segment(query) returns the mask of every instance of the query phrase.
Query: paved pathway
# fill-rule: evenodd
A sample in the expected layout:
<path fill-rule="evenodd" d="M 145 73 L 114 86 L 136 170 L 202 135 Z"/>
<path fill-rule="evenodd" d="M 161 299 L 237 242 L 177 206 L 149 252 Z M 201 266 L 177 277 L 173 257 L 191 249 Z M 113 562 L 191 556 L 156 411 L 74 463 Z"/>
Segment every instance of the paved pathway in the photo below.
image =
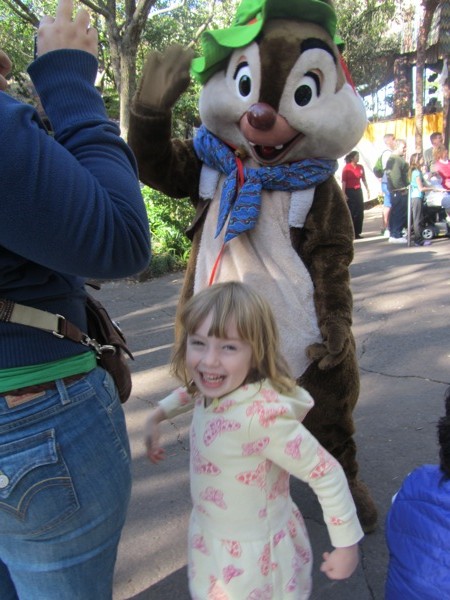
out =
<path fill-rule="evenodd" d="M 354 303 L 354 332 L 356 337 L 361 375 L 361 394 L 355 417 L 361 476 L 371 489 L 380 511 L 380 525 L 376 532 L 366 537 L 361 544 L 361 565 L 350 580 L 333 584 L 317 571 L 321 552 L 329 546 L 317 501 L 307 487 L 293 481 L 292 492 L 306 519 L 316 558 L 313 598 L 323 600 L 383 600 L 383 589 L 387 560 L 383 529 L 384 519 L 392 497 L 408 471 L 425 462 L 437 462 L 436 422 L 443 412 L 443 394 L 450 381 L 450 352 L 448 331 L 450 286 L 449 268 L 450 242 L 446 237 L 435 240 L 431 246 L 418 248 L 390 244 L 380 236 L 381 212 L 378 207 L 365 212 L 364 239 L 355 242 L 355 259 L 351 268 Z M 175 424 L 164 424 L 164 440 L 168 459 L 156 467 L 145 461 L 141 431 L 149 408 L 176 385 L 168 373 L 175 310 L 183 274 L 174 274 L 143 283 L 117 282 L 105 284 L 98 294 L 125 329 L 136 359 L 133 365 L 134 394 L 125 406 L 133 456 L 134 483 L 132 500 L 120 547 L 116 572 L 114 600 L 189 600 L 186 579 L 186 529 L 190 507 L 188 477 L 188 415 L 177 419 Z"/>

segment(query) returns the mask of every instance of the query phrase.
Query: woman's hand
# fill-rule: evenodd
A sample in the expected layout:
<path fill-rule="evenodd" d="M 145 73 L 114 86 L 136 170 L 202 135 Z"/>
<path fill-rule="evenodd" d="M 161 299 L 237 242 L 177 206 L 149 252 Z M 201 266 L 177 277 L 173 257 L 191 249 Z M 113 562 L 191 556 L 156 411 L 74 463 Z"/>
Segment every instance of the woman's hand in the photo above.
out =
<path fill-rule="evenodd" d="M 96 30 L 90 27 L 90 20 L 89 13 L 84 9 L 80 9 L 72 21 L 73 8 L 73 4 L 72 0 L 59 0 L 55 17 L 48 16 L 44 16 L 39 26 L 37 34 L 37 54 L 40 56 L 50 51 L 62 49 L 70 49 L 83 50 L 92 54 L 97 58 L 98 48 L 98 35 Z"/>

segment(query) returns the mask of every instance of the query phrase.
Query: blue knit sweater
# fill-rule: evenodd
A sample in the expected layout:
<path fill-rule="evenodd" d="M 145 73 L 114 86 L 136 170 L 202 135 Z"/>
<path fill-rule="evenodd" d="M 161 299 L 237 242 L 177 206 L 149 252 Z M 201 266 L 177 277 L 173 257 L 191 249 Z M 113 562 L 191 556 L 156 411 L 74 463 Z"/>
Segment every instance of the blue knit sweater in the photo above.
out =
<path fill-rule="evenodd" d="M 442 600 L 450 598 L 450 481 L 442 481 L 442 473 L 438 465 L 425 465 L 411 472 L 405 480 L 390 509 L 386 522 L 386 538 L 390 555 L 385 600 Z"/>
<path fill-rule="evenodd" d="M 54 137 L 47 134 L 35 110 L 30 106 L 18 102 L 0 91 L 0 195 L 0 296 L 42 309 L 61 314 L 85 330 L 84 278 L 121 278 L 138 272 L 147 266 L 150 256 L 148 221 L 141 195 L 133 155 L 119 135 L 118 127 L 109 121 L 101 98 L 94 86 L 98 63 L 92 55 L 78 50 L 57 50 L 44 55 L 31 64 L 29 72 L 54 131 Z M 69 357 L 85 351 L 83 346 L 25 326 L 0 323 L 0 369 L 37 364 Z"/>

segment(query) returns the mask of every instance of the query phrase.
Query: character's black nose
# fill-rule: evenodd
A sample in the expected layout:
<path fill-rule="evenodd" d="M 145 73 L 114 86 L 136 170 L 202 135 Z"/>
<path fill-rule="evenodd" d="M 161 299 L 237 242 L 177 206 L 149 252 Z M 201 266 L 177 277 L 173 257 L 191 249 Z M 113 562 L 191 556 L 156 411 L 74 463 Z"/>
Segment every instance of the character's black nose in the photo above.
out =
<path fill-rule="evenodd" d="M 275 123 L 277 115 L 276 111 L 269 105 L 265 103 L 257 103 L 252 105 L 249 109 L 247 113 L 247 117 L 250 125 L 256 129 L 266 131 L 271 129 Z"/>

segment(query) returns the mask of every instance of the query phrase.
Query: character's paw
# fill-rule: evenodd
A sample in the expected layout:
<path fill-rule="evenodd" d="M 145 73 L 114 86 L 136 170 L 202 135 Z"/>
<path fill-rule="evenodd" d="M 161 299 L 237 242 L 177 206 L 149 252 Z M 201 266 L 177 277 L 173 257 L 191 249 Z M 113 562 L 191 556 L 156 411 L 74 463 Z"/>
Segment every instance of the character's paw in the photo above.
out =
<path fill-rule="evenodd" d="M 307 355 L 310 360 L 314 361 L 318 361 L 318 367 L 322 370 L 328 370 L 338 365 L 344 360 L 348 353 L 350 348 L 350 331 L 347 325 L 337 322 L 329 322 L 321 327 L 321 332 L 323 336 L 324 342 L 310 345 L 307 349 Z"/>
<path fill-rule="evenodd" d="M 194 54 L 191 49 L 186 49 L 179 45 L 171 45 L 163 53 L 155 51 L 148 54 L 144 67 L 139 87 L 136 96 L 136 102 L 153 109 L 160 110 L 169 110 L 187 88 L 190 82 L 189 68 Z"/>
<path fill-rule="evenodd" d="M 372 532 L 376 529 L 378 517 L 377 509 L 374 502 L 371 497 L 369 490 L 365 483 L 357 479 L 351 479 L 348 483 L 357 510 L 357 514 L 363 531 L 367 534 Z"/>
<path fill-rule="evenodd" d="M 349 347 L 347 344 L 339 354 L 330 354 L 327 343 L 316 343 L 307 347 L 306 352 L 308 358 L 314 362 L 318 361 L 318 368 L 325 371 L 335 367 L 343 361 L 348 353 Z"/>

